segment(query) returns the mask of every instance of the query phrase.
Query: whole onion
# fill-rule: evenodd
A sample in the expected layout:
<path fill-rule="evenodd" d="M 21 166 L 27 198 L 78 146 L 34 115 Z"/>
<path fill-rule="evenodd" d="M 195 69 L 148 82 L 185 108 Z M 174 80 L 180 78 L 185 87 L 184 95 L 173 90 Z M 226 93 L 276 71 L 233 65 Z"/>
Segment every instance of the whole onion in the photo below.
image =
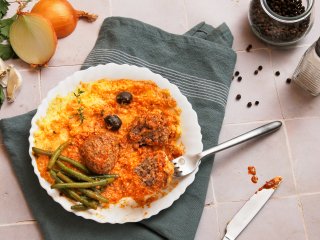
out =
<path fill-rule="evenodd" d="M 62 38 L 68 36 L 73 32 L 76 27 L 79 18 L 84 18 L 91 23 L 97 19 L 97 15 L 87 13 L 87 12 L 75 10 L 71 4 L 66 0 L 41 0 L 36 4 L 35 4 L 30 13 L 35 13 L 40 15 L 44 17 L 49 20 L 52 24 L 58 38 Z"/>

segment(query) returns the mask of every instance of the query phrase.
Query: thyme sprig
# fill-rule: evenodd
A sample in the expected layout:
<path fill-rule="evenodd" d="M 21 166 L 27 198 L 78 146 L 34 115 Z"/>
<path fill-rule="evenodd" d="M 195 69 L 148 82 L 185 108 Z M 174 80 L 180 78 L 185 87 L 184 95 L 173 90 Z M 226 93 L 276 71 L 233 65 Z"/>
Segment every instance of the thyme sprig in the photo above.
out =
<path fill-rule="evenodd" d="M 85 91 L 82 90 L 78 88 L 77 91 L 78 92 L 73 92 L 73 93 L 77 100 L 77 102 L 79 106 L 77 109 L 77 114 L 74 114 L 78 116 L 80 121 L 80 125 L 84 122 L 85 118 L 84 113 L 84 108 L 85 107 L 81 106 L 82 102 L 81 97 L 81 93 L 82 95 Z"/>

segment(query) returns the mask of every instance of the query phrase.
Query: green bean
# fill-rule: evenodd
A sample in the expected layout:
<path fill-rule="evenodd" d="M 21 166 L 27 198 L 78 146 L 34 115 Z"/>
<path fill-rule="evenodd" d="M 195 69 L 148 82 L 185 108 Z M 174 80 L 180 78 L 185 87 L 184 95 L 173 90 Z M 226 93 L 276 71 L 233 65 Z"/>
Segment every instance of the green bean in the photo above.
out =
<path fill-rule="evenodd" d="M 62 170 L 72 176 L 80 180 L 86 181 L 89 182 L 94 182 L 94 179 L 91 178 L 86 175 L 72 169 L 63 164 L 62 162 L 58 161 L 57 164 L 57 166 L 59 166 L 61 170 Z"/>
<path fill-rule="evenodd" d="M 86 199 L 82 197 L 72 190 L 68 189 L 62 189 L 62 191 L 68 195 L 71 198 L 77 201 L 90 208 L 97 209 L 97 203 L 93 201 L 89 201 Z M 52 170 L 50 170 L 50 173 L 51 175 L 55 180 L 59 184 L 66 184 L 59 178 L 58 178 L 57 174 Z M 55 184 L 50 187 L 57 185 Z"/>
<path fill-rule="evenodd" d="M 54 165 L 59 156 L 63 150 L 64 149 L 69 145 L 69 142 L 68 141 L 64 143 L 59 146 L 53 153 L 49 161 L 48 165 L 48 169 L 52 169 L 52 168 Z"/>
<path fill-rule="evenodd" d="M 77 211 L 81 211 L 89 209 L 88 208 L 88 207 L 82 204 L 79 204 L 71 206 L 71 209 Z"/>
<path fill-rule="evenodd" d="M 97 203 L 93 201 L 89 201 L 85 199 L 72 190 L 68 190 L 70 189 L 67 190 L 70 196 L 75 200 L 79 202 L 80 202 L 86 206 L 90 208 L 97 209 Z"/>
<path fill-rule="evenodd" d="M 90 172 L 86 166 L 72 159 L 62 155 L 61 154 L 58 158 L 58 160 L 59 160 L 70 163 L 72 165 L 80 170 L 81 170 L 86 173 L 89 174 Z M 49 151 L 34 147 L 32 149 L 34 153 L 49 156 L 51 157 L 53 153 L 52 151 Z"/>
<path fill-rule="evenodd" d="M 97 186 L 102 186 L 107 184 L 113 181 L 115 179 L 109 178 L 111 179 L 106 179 L 98 181 L 90 182 L 82 182 L 64 183 L 60 183 L 52 185 L 51 188 L 61 189 L 68 188 L 89 188 Z"/>
<path fill-rule="evenodd" d="M 116 178 L 120 176 L 117 174 L 103 174 L 105 175 L 100 175 L 88 176 L 91 178 L 96 179 L 111 178 Z"/>
<path fill-rule="evenodd" d="M 57 183 L 63 183 L 63 181 L 57 177 L 57 175 L 55 171 L 54 170 L 50 170 L 49 172 L 52 177 L 55 181 Z"/>
<path fill-rule="evenodd" d="M 107 199 L 101 195 L 91 190 L 85 189 L 77 189 L 81 192 L 87 196 L 93 199 L 97 200 L 101 202 L 107 203 L 108 201 L 108 199 Z M 65 175 L 63 173 L 59 172 L 58 171 L 57 176 L 65 182 L 68 183 L 73 183 L 73 181 Z"/>

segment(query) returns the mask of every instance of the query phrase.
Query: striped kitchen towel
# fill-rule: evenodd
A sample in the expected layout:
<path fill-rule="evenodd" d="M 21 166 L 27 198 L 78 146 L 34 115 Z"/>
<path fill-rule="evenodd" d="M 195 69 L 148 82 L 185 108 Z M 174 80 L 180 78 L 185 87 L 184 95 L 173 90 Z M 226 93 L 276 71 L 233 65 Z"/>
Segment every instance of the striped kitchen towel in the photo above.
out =
<path fill-rule="evenodd" d="M 177 86 L 188 99 L 197 113 L 202 134 L 205 149 L 217 145 L 220 129 L 222 123 L 232 75 L 236 59 L 236 55 L 232 48 L 233 37 L 225 24 L 215 28 L 204 23 L 199 24 L 183 35 L 171 34 L 160 29 L 136 20 L 117 17 L 106 18 L 103 23 L 96 44 L 83 64 L 82 69 L 105 63 L 130 64 L 148 68 L 152 71 L 161 75 Z M 37 222 L 41 228 L 44 238 L 50 240 L 92 240 L 158 240 L 162 239 L 183 240 L 194 239 L 204 206 L 213 161 L 206 161 L 201 165 L 194 182 L 189 186 L 184 194 L 169 208 L 150 218 L 137 223 L 115 224 L 102 224 L 89 220 L 84 219 L 66 211 L 52 200 L 40 186 L 38 180 L 33 171 L 28 153 L 28 138 L 31 120 L 36 111 L 9 119 L 1 119 L 0 124 L 4 146 L 5 145 L 27 201 Z"/>

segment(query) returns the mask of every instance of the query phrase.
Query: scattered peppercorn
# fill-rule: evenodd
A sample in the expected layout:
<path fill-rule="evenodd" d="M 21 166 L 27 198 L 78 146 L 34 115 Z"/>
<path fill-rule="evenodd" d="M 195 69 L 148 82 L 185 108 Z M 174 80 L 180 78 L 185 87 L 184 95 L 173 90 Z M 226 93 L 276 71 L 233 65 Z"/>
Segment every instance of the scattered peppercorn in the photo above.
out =
<path fill-rule="evenodd" d="M 260 71 L 264 68 L 260 65 L 259 67 L 258 67 L 259 72 Z"/>
<path fill-rule="evenodd" d="M 255 105 L 258 106 L 259 105 L 259 101 L 255 101 Z"/>
<path fill-rule="evenodd" d="M 290 79 L 292 78 L 287 78 L 286 83 L 289 84 L 290 84 L 292 80 Z"/>
<path fill-rule="evenodd" d="M 235 76 L 238 76 L 240 74 L 239 71 L 236 71 L 235 74 Z"/>
<path fill-rule="evenodd" d="M 249 53 L 252 48 L 252 44 L 249 44 L 246 49 L 247 53 L 248 51 Z"/>
<path fill-rule="evenodd" d="M 247 106 L 249 109 L 252 105 L 252 103 L 250 102 L 249 103 L 248 101 Z"/>
<path fill-rule="evenodd" d="M 280 72 L 278 71 L 276 71 L 275 74 L 276 76 L 280 76 Z"/>
<path fill-rule="evenodd" d="M 241 95 L 239 94 L 237 94 L 236 99 L 236 100 L 240 100 L 241 99 Z"/>
<path fill-rule="evenodd" d="M 254 73 L 254 75 L 257 75 L 258 74 L 258 70 L 255 70 Z"/>
<path fill-rule="evenodd" d="M 236 79 L 240 82 L 242 79 L 242 77 L 240 76 Z"/>

